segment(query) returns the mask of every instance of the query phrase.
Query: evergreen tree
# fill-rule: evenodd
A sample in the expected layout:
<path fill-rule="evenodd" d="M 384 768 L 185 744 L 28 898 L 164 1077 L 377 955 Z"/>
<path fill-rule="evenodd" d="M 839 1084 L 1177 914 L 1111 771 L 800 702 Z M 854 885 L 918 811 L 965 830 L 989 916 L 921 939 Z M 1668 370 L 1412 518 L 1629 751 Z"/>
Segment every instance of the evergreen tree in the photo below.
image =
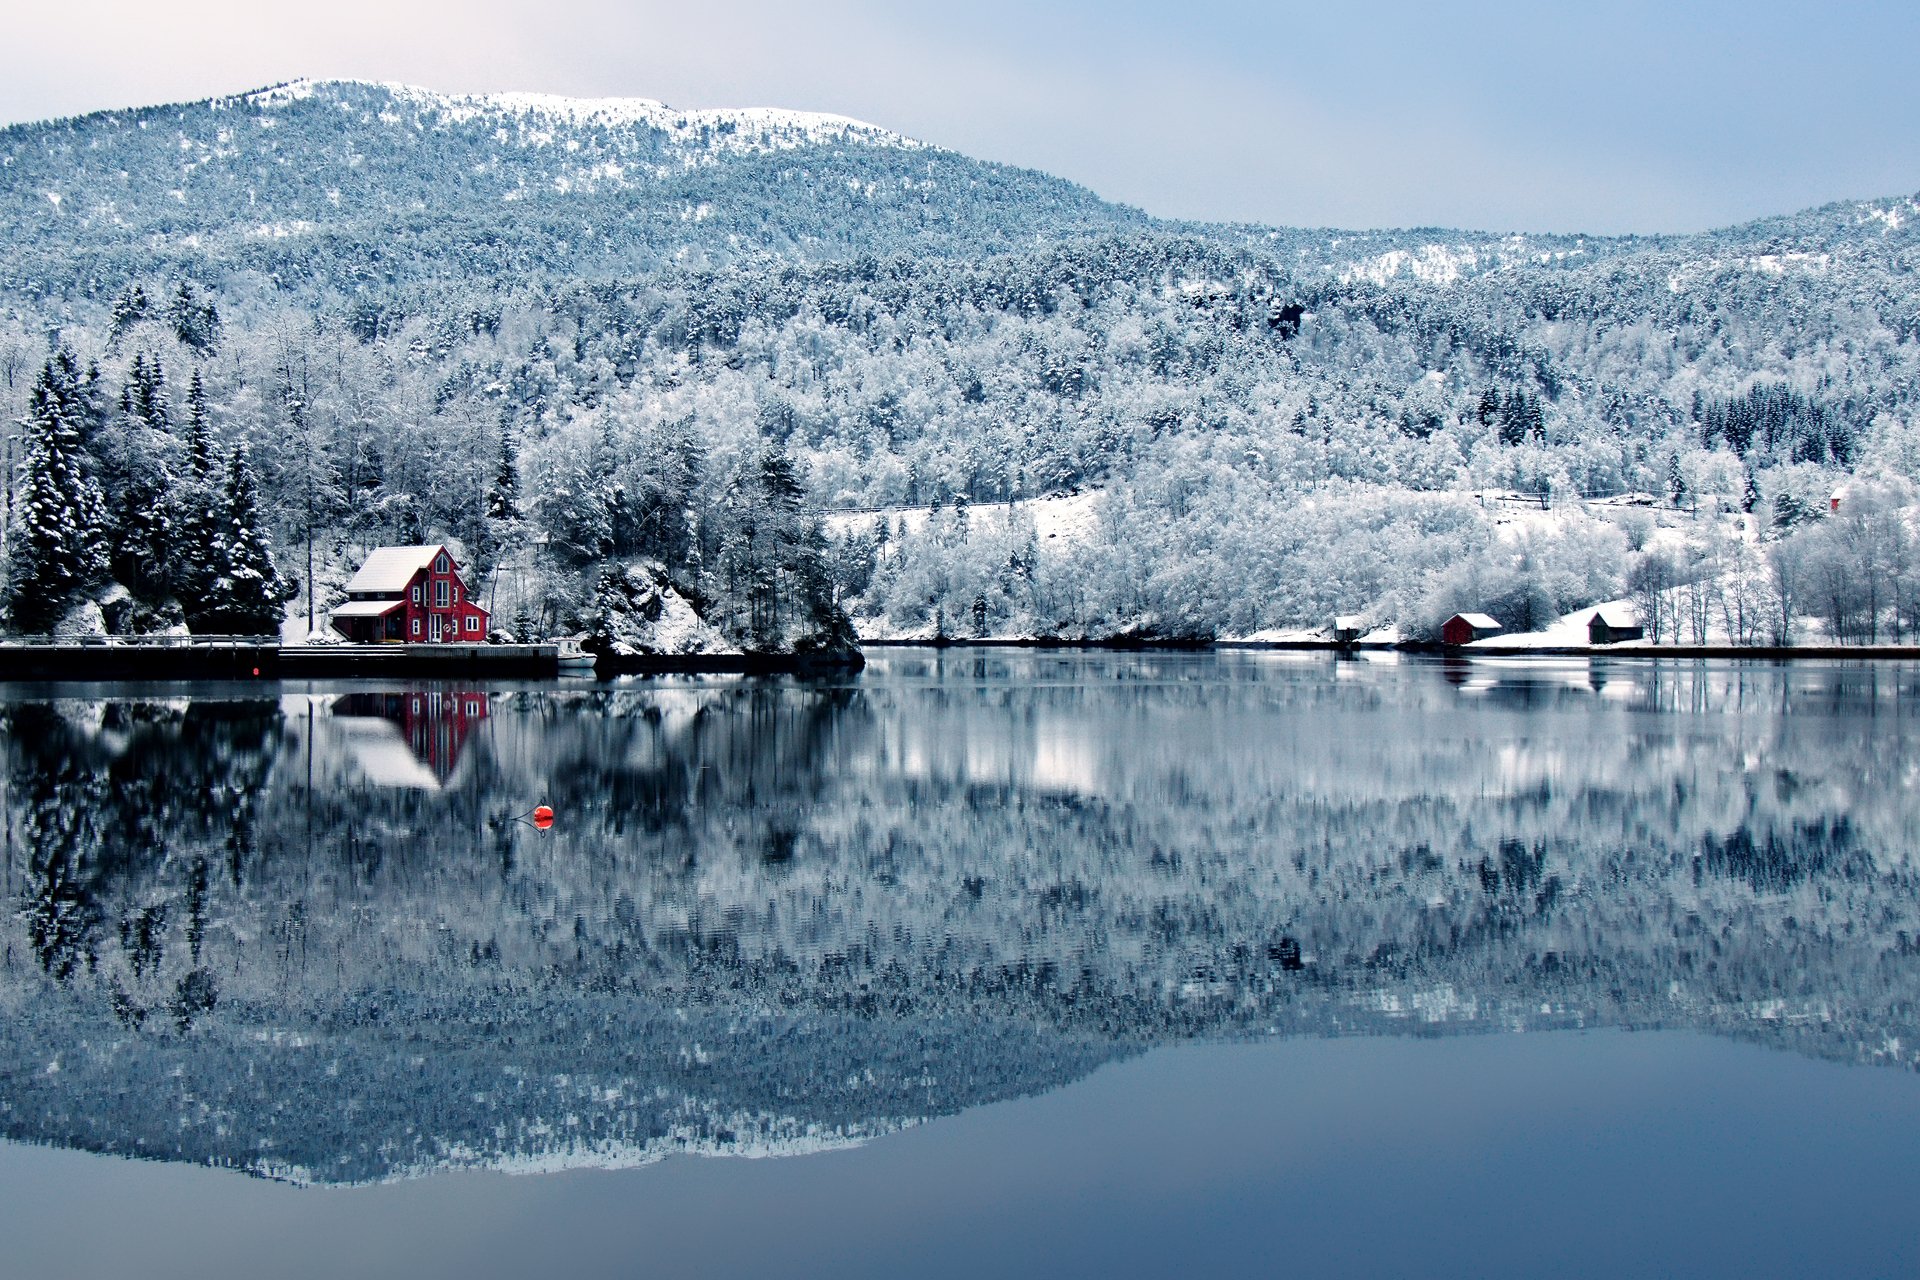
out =
<path fill-rule="evenodd" d="M 1752 513 L 1761 501 L 1761 495 L 1757 481 L 1757 475 L 1750 465 L 1745 471 L 1745 483 L 1742 501 L 1742 511 L 1748 513 Z"/>
<path fill-rule="evenodd" d="M 195 630 L 231 634 L 271 634 L 278 630 L 281 614 L 280 605 L 294 593 L 274 567 L 270 538 L 261 517 L 257 484 L 243 447 L 236 447 L 228 459 L 218 518 L 218 530 L 212 547 L 213 575 L 202 598 L 187 606 L 188 620 Z"/>
<path fill-rule="evenodd" d="M 146 354 L 137 352 L 129 369 L 120 400 L 120 408 L 126 417 L 151 429 L 164 432 L 171 430 L 171 406 L 166 390 L 165 374 L 160 357 L 155 353 L 149 358 Z"/>
<path fill-rule="evenodd" d="M 74 594 L 102 581 L 108 569 L 106 501 L 89 471 L 82 446 L 82 423 L 90 410 L 70 354 L 64 350 L 46 363 L 30 394 L 28 417 L 22 421 L 25 448 L 9 540 L 10 566 L 6 600 L 16 628 L 45 632 L 64 612 Z"/>
<path fill-rule="evenodd" d="M 500 451 L 493 480 L 488 490 L 486 515 L 487 519 L 504 523 L 514 521 L 518 516 L 518 470 L 509 433 L 502 430 Z"/>
<path fill-rule="evenodd" d="M 1491 425 L 1501 416 L 1501 402 L 1499 394 L 1493 388 L 1487 388 L 1482 392 L 1475 410 L 1475 419 L 1483 426 Z"/>
<path fill-rule="evenodd" d="M 109 340 L 110 347 L 115 346 L 137 325 L 150 316 L 150 303 L 139 283 L 134 283 L 115 301 L 111 310 Z"/>
<path fill-rule="evenodd" d="M 211 450 L 207 440 L 208 420 L 206 397 L 200 371 L 196 368 L 192 373 L 187 394 L 188 438 L 190 466 L 195 477 L 204 480 L 211 470 L 212 462 Z"/>
<path fill-rule="evenodd" d="M 114 516 L 110 558 L 111 574 L 136 597 L 151 602 L 162 601 L 174 593 L 179 565 L 176 560 L 176 510 L 164 467 L 152 474 L 133 478 L 124 485 L 113 503 Z"/>
<path fill-rule="evenodd" d="M 211 301 L 201 302 L 191 284 L 182 281 L 167 309 L 167 318 L 179 342 L 202 355 L 210 355 L 217 349 L 221 324 L 217 309 Z"/>
<path fill-rule="evenodd" d="M 206 399 L 200 373 L 195 369 L 187 393 L 186 448 L 186 473 L 173 487 L 170 499 L 169 527 L 175 549 L 169 585 L 191 618 L 197 615 L 216 575 L 217 543 L 221 533 L 217 516 L 220 507 L 219 476 L 208 421 Z"/>

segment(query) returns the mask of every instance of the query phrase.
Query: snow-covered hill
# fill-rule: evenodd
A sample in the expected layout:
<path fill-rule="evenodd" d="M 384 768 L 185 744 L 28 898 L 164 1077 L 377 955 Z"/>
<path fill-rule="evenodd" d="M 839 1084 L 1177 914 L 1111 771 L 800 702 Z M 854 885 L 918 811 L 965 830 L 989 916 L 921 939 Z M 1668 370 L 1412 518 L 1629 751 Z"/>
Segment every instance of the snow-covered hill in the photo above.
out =
<path fill-rule="evenodd" d="M 789 459 L 810 510 L 847 513 L 808 577 L 873 634 L 1265 635 L 1356 613 L 1414 634 L 1456 607 L 1517 609 L 1535 621 L 1623 593 L 1652 550 L 1675 553 L 1694 577 L 1724 549 L 1698 538 L 1670 547 L 1623 524 L 1595 556 L 1550 530 L 1522 546 L 1470 495 L 1496 489 L 1566 504 L 1620 492 L 1756 516 L 1762 555 L 1819 522 L 1834 491 L 1858 479 L 1863 510 L 1891 511 L 1907 539 L 1920 463 L 1920 207 L 1912 196 L 1847 202 L 1697 235 L 1642 237 L 1188 225 L 1159 221 L 1056 179 L 928 147 L 874 125 L 782 109 L 679 111 L 645 99 L 573 100 L 530 94 L 455 97 L 397 85 L 303 81 L 251 94 L 0 129 L 0 421 L 19 423 L 50 344 L 86 375 L 84 441 L 109 507 L 146 508 L 129 484 L 175 485 L 184 465 L 180 412 L 194 374 L 221 445 L 247 444 L 283 542 L 316 526 L 328 548 L 445 537 L 483 561 L 558 547 L 538 604 L 557 626 L 584 625 L 601 563 L 658 563 L 684 600 L 734 601 L 751 575 L 724 570 L 725 549 L 749 546 L 745 472 L 773 454 Z M 1088 536 L 1046 538 L 984 518 L 996 505 L 1098 491 L 1101 524 Z M 984 517 L 968 526 L 890 519 L 886 549 L 858 510 L 954 511 L 961 497 Z M 1884 597 L 1833 633 L 1908 634 L 1915 613 Z M 511 509 L 492 500 L 501 473 L 515 486 Z"/>

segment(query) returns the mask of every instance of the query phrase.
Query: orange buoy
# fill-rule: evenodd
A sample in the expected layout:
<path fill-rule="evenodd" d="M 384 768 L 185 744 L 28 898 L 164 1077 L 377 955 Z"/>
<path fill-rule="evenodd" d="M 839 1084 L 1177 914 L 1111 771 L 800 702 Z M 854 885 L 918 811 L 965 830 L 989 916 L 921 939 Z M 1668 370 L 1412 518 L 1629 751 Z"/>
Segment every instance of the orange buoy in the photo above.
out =
<path fill-rule="evenodd" d="M 554 813 L 551 807 L 544 805 L 539 805 L 532 812 L 532 821 L 535 827 L 542 830 L 546 830 L 552 826 L 554 819 Z"/>

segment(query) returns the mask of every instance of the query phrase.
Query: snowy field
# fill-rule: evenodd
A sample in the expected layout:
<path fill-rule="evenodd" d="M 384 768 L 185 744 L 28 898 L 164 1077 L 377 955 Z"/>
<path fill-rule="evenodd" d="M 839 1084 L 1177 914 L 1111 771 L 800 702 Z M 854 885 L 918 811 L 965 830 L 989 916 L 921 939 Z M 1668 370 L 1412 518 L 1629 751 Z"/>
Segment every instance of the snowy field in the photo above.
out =
<path fill-rule="evenodd" d="M 1099 505 L 1104 491 L 1090 490 L 1081 493 L 1001 502 L 972 504 L 967 508 L 973 527 L 983 532 L 1002 532 L 1015 518 L 1024 517 L 1032 520 L 1037 540 L 1043 543 L 1053 540 L 1071 544 L 1091 541 L 1097 534 Z M 908 534 L 924 530 L 933 508 L 916 506 L 826 514 L 822 522 L 826 532 L 835 537 L 868 533 L 883 519 Z"/>

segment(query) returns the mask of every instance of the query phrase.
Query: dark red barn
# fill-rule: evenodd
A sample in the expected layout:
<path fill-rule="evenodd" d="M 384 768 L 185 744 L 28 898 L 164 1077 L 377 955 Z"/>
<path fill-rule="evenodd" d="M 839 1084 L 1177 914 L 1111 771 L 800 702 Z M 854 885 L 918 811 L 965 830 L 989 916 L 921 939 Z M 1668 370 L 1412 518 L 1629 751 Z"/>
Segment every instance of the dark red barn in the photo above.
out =
<path fill-rule="evenodd" d="M 1483 613 L 1461 613 L 1451 617 L 1442 625 L 1441 634 L 1443 644 L 1450 646 L 1466 645 L 1499 633 L 1503 629 L 1495 619 Z"/>
<path fill-rule="evenodd" d="M 482 643 L 487 638 L 489 615 L 474 599 L 449 551 L 444 545 L 382 547 L 373 551 L 346 587 L 347 602 L 330 612 L 330 626 L 347 640 L 363 643 Z"/>

